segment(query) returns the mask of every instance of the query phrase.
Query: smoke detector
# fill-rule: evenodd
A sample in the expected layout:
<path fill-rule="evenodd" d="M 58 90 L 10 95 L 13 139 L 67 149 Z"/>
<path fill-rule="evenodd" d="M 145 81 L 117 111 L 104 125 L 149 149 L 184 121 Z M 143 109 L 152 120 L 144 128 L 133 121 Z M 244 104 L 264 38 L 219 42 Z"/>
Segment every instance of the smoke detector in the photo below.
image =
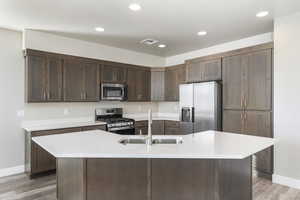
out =
<path fill-rule="evenodd" d="M 151 46 L 156 44 L 160 41 L 153 39 L 147 39 L 143 40 L 139 43 L 144 44 L 148 46 Z"/>

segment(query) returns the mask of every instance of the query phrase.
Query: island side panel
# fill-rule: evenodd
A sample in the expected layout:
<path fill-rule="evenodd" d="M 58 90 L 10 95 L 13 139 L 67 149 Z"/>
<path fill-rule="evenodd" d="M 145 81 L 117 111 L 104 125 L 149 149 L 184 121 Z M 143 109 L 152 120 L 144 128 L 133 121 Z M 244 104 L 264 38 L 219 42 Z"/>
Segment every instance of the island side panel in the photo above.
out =
<path fill-rule="evenodd" d="M 252 156 L 245 159 L 223 160 L 217 160 L 217 166 L 216 170 L 217 174 L 216 178 L 219 197 L 215 200 L 231 200 L 235 199 L 248 200 L 252 200 Z"/>
<path fill-rule="evenodd" d="M 57 161 L 57 196 L 58 200 L 86 200 L 86 159 L 64 158 L 58 158 Z"/>
<path fill-rule="evenodd" d="M 138 159 L 124 158 L 122 159 L 117 158 L 113 159 L 87 159 L 87 200 L 146 200 L 150 200 L 148 194 L 149 187 L 148 176 L 149 171 L 148 168 L 149 159 Z"/>
<path fill-rule="evenodd" d="M 217 192 L 215 185 L 215 175 L 216 163 L 214 160 L 198 159 L 152 159 L 152 200 L 215 200 Z"/>

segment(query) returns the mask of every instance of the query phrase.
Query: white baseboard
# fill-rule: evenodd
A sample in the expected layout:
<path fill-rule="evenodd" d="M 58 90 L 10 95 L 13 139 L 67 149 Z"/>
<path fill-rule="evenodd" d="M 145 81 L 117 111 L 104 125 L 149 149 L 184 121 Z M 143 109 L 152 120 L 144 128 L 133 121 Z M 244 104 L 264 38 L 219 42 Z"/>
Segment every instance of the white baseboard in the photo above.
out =
<path fill-rule="evenodd" d="M 273 182 L 274 183 L 287 186 L 290 187 L 298 189 L 300 189 L 300 180 L 295 179 L 291 178 L 278 175 L 274 174 L 273 174 L 272 178 Z"/>
<path fill-rule="evenodd" d="M 22 173 L 26 172 L 25 171 L 25 169 L 24 165 L 20 165 L 20 166 L 11 167 L 11 168 L 0 169 L 0 177 L 3 177 L 17 174 Z"/>

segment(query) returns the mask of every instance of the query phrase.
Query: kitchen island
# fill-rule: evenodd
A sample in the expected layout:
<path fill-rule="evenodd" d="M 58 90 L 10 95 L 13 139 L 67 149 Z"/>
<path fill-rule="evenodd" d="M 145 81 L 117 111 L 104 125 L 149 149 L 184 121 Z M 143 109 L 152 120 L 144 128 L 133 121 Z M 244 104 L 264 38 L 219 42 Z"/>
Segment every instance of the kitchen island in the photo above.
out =
<path fill-rule="evenodd" d="M 158 141 L 166 138 L 170 141 L 177 141 L 173 144 L 154 144 L 150 146 L 143 144 L 130 144 L 122 141 L 141 141 L 145 136 L 122 136 L 99 130 L 84 132 L 37 137 L 33 138 L 36 143 L 57 158 L 57 195 L 59 200 L 140 200 L 231 200 L 235 199 L 252 200 L 252 172 L 251 155 L 274 145 L 274 139 L 210 131 L 182 136 L 153 136 L 153 140 Z"/>

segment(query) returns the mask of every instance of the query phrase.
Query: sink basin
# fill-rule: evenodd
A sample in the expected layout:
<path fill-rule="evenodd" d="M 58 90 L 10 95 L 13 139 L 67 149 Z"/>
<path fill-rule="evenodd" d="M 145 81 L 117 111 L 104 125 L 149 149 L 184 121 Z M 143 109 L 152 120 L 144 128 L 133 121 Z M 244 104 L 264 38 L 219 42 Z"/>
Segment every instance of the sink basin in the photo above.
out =
<path fill-rule="evenodd" d="M 152 140 L 152 144 L 181 144 L 183 143 L 183 139 L 179 137 L 175 137 L 177 138 L 153 138 Z M 146 144 L 147 142 L 147 138 L 124 138 L 126 139 L 122 139 L 118 142 L 124 145 L 131 144 Z"/>
<path fill-rule="evenodd" d="M 172 138 L 166 138 L 162 139 L 154 139 L 152 140 L 152 144 L 182 144 L 183 142 L 183 140 L 179 138 L 180 139 Z"/>
<path fill-rule="evenodd" d="M 126 139 L 122 139 L 118 142 L 125 145 L 130 144 L 146 144 L 146 139 L 140 139 L 132 138 L 128 138 Z"/>

